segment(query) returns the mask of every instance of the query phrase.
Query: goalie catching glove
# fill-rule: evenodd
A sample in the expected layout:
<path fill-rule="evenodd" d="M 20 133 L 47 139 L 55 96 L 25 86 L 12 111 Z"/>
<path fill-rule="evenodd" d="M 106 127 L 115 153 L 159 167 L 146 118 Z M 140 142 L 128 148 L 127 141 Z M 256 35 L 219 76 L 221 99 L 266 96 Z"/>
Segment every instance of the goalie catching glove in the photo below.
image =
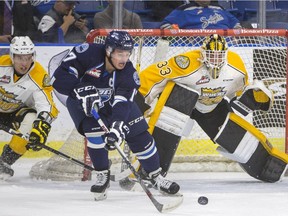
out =
<path fill-rule="evenodd" d="M 83 109 L 87 117 L 92 117 L 91 110 L 94 108 L 98 109 L 101 104 L 101 97 L 100 97 L 97 89 L 95 86 L 88 83 L 82 83 L 75 88 L 74 89 L 74 93 L 77 99 L 81 101 Z"/>
<path fill-rule="evenodd" d="M 237 98 L 231 102 L 231 106 L 243 115 L 245 116 L 251 113 L 255 110 L 260 110 L 264 112 L 268 112 L 271 108 L 273 104 L 274 100 L 273 93 L 267 88 L 265 86 L 263 82 L 259 80 L 254 80 L 252 85 L 248 85 L 244 90 L 241 96 Z"/>
<path fill-rule="evenodd" d="M 51 125 L 50 124 L 52 121 L 52 119 L 50 115 L 46 112 L 41 112 L 38 116 L 38 117 L 33 123 L 33 127 L 30 133 L 29 139 L 28 143 L 26 147 L 28 150 L 39 151 L 42 149 L 42 145 L 45 145 L 49 133 L 51 129 Z"/>
<path fill-rule="evenodd" d="M 111 128 L 110 127 L 110 132 L 104 135 L 104 140 L 106 144 L 105 148 L 108 150 L 115 150 L 115 144 L 116 142 L 119 146 L 125 138 L 125 134 L 123 130 L 124 126 L 124 122 L 122 121 L 115 121 L 114 123 L 113 121 Z"/>

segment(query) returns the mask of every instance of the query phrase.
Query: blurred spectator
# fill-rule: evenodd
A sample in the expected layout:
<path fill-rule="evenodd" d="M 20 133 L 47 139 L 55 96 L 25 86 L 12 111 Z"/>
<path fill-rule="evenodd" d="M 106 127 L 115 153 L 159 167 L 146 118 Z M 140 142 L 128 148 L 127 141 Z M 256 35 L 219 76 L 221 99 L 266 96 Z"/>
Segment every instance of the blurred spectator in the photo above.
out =
<path fill-rule="evenodd" d="M 13 2 L 11 2 L 7 0 L 3 1 L 0 1 L 0 35 L 10 35 L 12 30 L 11 25 L 12 27 L 12 10 Z"/>
<path fill-rule="evenodd" d="M 34 21 L 38 29 L 38 27 L 39 23 L 42 18 L 53 6 L 55 2 L 55 0 L 30 0 L 31 6 L 32 4 L 34 11 L 33 9 Z"/>
<path fill-rule="evenodd" d="M 86 35 L 89 31 L 87 24 L 88 24 L 87 20 L 74 12 L 75 5 L 79 1 L 56 0 L 52 8 L 45 14 L 41 20 L 38 27 L 42 34 L 42 41 L 45 42 L 71 43 L 81 43 L 85 41 Z"/>
<path fill-rule="evenodd" d="M 0 43 L 10 43 L 12 38 L 11 35 L 1 35 L 0 38 Z"/>
<path fill-rule="evenodd" d="M 95 29 L 114 28 L 113 23 L 113 5 L 115 1 L 111 0 L 107 0 L 108 4 L 108 6 L 102 11 L 95 14 L 94 19 L 94 27 Z M 140 16 L 137 14 L 133 12 L 129 11 L 123 7 L 122 14 L 123 19 L 122 22 L 122 28 L 125 29 L 141 29 L 143 28 Z M 121 0 L 122 5 L 122 7 L 125 1 L 126 0 Z"/>
<path fill-rule="evenodd" d="M 150 8 L 151 10 L 151 14 L 150 12 L 149 16 L 153 21 L 157 22 L 161 21 L 172 11 L 176 8 L 185 3 L 183 2 L 185 1 L 147 1 L 147 8 Z"/>
<path fill-rule="evenodd" d="M 218 1 L 204 0 L 195 0 L 187 4 L 181 6 L 172 11 L 168 16 L 164 18 L 163 22 L 161 23 L 161 27 L 166 29 L 173 28 L 176 26 L 181 29 L 226 29 L 241 28 L 239 20 L 230 13 L 220 6 L 218 5 Z"/>
<path fill-rule="evenodd" d="M 35 8 L 31 5 L 30 1 L 24 0 L 20 0 L 22 1 L 14 1 L 14 4 L 12 9 L 13 21 L 13 25 L 14 29 L 13 36 L 29 36 L 34 42 L 34 40 L 38 40 L 39 35 L 37 35 L 37 27 L 34 21 L 34 10 Z"/>

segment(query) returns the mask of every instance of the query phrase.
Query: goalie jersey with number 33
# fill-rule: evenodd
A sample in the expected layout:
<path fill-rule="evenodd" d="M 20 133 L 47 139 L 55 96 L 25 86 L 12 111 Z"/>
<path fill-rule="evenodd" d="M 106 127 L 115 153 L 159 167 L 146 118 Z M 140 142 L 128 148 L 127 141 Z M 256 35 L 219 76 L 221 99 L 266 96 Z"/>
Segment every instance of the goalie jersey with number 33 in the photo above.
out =
<path fill-rule="evenodd" d="M 225 97 L 233 97 L 237 91 L 240 91 L 247 82 L 248 76 L 242 61 L 240 61 L 239 56 L 229 50 L 227 57 L 229 62 L 222 69 L 220 76 L 216 79 L 211 79 L 205 66 L 199 60 L 201 51 L 197 50 L 192 52 L 188 52 L 174 57 L 166 61 L 160 62 L 152 65 L 146 69 L 141 74 L 141 87 L 140 91 L 145 97 L 147 103 L 151 104 L 157 95 L 162 92 L 168 82 L 172 81 L 178 84 L 182 84 L 191 88 L 200 96 L 196 104 L 196 109 L 203 113 L 211 112 L 223 99 Z"/>
<path fill-rule="evenodd" d="M 190 51 L 176 56 L 164 61 L 153 64 L 140 73 L 141 86 L 139 90 L 145 98 L 145 102 L 152 107 L 146 114 L 150 117 L 149 122 L 150 131 L 155 138 L 160 155 L 161 165 L 164 173 L 167 173 L 182 136 L 186 136 L 193 132 L 193 120 L 196 121 L 213 142 L 220 146 L 216 149 L 225 156 L 239 163 L 244 170 L 254 178 L 269 182 L 279 181 L 287 166 L 288 156 L 273 147 L 262 133 L 240 115 L 233 112 L 236 110 L 244 116 L 256 110 L 269 111 L 273 102 L 273 95 L 264 85 L 261 81 L 254 80 L 252 84 L 248 84 L 248 75 L 241 57 L 236 53 L 229 50 L 225 39 L 217 34 L 213 34 L 205 39 L 202 46 L 199 50 Z"/>

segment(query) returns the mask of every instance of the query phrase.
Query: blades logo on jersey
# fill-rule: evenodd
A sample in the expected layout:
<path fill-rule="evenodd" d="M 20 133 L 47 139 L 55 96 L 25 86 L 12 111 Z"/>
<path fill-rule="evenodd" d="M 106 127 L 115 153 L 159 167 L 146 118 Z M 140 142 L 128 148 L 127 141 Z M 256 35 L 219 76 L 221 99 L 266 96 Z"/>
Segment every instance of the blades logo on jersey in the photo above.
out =
<path fill-rule="evenodd" d="M 4 111 L 11 109 L 15 109 L 21 106 L 21 102 L 17 100 L 15 100 L 15 96 L 16 97 L 13 93 L 9 93 L 5 91 L 6 90 L 1 87 L 0 88 L 0 109 Z"/>
<path fill-rule="evenodd" d="M 199 98 L 199 102 L 205 105 L 208 105 L 217 104 L 221 102 L 223 98 L 226 94 L 227 91 L 224 91 L 224 87 L 219 87 L 217 88 L 212 89 L 210 88 L 202 88 L 201 90 L 201 94 Z"/>
<path fill-rule="evenodd" d="M 185 69 L 190 65 L 190 61 L 188 57 L 186 56 L 178 55 L 180 56 L 176 56 L 175 59 L 175 61 L 179 68 L 184 69 Z"/>

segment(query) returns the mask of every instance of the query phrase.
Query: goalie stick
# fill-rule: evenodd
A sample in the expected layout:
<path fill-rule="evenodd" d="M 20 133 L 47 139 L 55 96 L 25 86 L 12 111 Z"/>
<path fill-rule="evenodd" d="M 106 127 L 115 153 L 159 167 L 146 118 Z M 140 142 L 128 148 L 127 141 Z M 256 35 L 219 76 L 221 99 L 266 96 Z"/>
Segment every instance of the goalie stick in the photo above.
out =
<path fill-rule="evenodd" d="M 132 172 L 136 178 L 138 183 L 140 184 L 142 188 L 145 192 L 151 201 L 158 211 L 162 213 L 171 211 L 178 207 L 182 204 L 183 200 L 183 196 L 182 194 L 176 197 L 179 199 L 173 203 L 168 203 L 164 204 L 157 201 L 151 192 L 145 184 L 145 183 L 135 169 L 121 148 L 118 143 L 115 143 L 115 146 L 120 155 L 126 163 L 129 168 Z M 98 122 L 100 126 L 103 130 L 105 133 L 109 133 L 109 130 L 104 123 L 95 109 L 94 110 L 93 108 L 92 113 L 94 117 Z"/>
<path fill-rule="evenodd" d="M 158 61 L 163 61 L 165 60 L 169 50 L 169 41 L 164 38 L 165 37 L 158 39 L 156 49 L 153 63 L 160 62 Z"/>
<path fill-rule="evenodd" d="M 139 42 L 137 55 L 136 64 L 136 69 L 138 73 L 141 71 L 141 61 L 142 51 L 144 39 L 143 37 L 140 37 Z"/>

